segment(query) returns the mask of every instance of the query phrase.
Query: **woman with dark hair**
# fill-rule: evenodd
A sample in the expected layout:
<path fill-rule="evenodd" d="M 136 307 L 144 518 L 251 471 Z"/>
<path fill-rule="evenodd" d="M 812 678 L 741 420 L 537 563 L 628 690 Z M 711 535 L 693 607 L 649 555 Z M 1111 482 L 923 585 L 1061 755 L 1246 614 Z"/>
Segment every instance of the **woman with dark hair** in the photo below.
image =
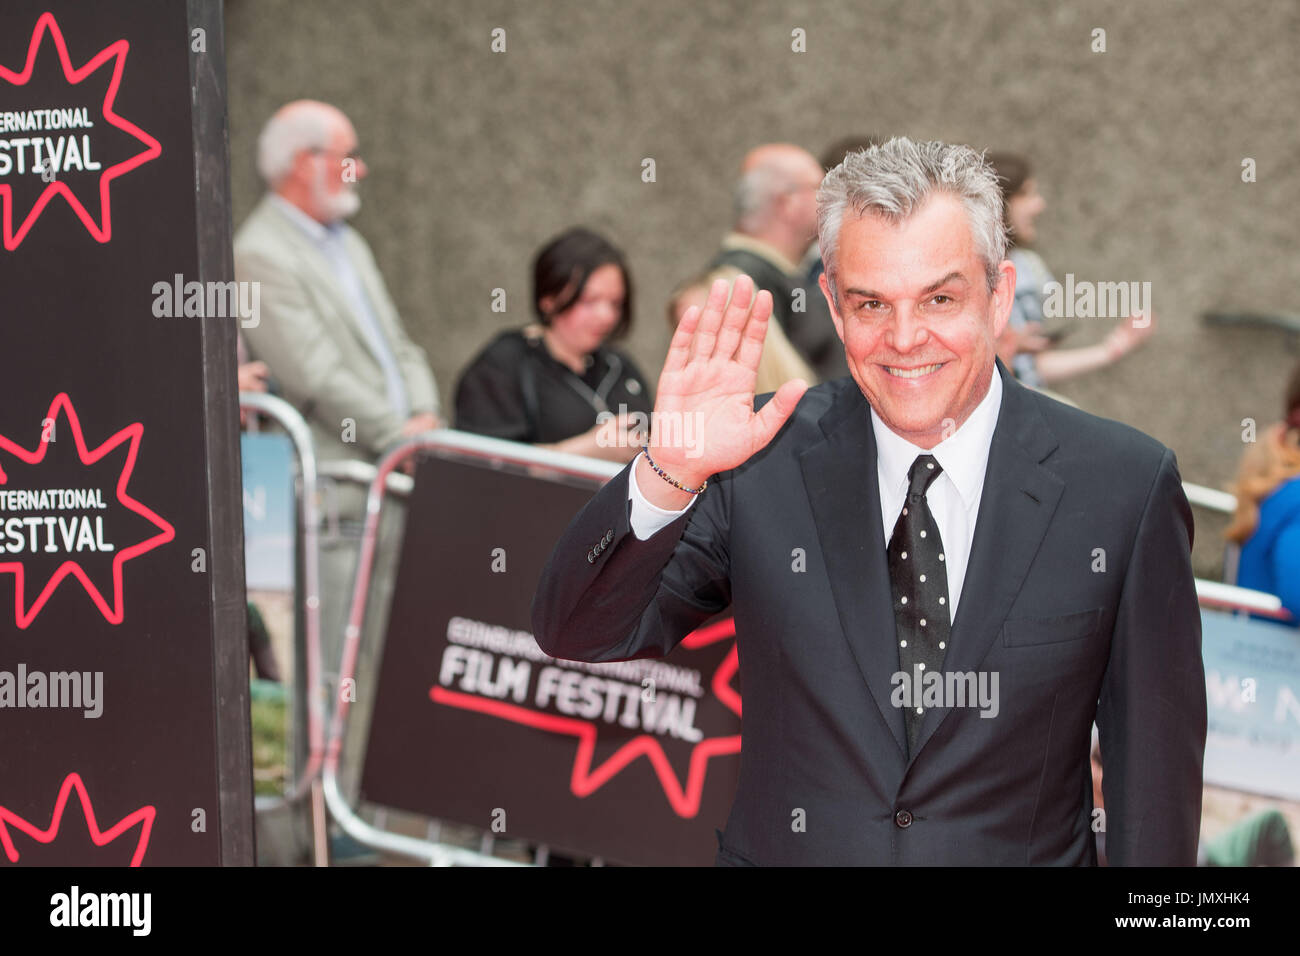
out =
<path fill-rule="evenodd" d="M 1265 430 L 1259 440 L 1249 445 L 1241 463 L 1235 488 L 1237 507 L 1232 523 L 1225 532 L 1227 539 L 1242 544 L 1236 583 L 1240 586 L 1277 595 L 1292 616 L 1289 625 L 1300 627 L 1300 363 L 1290 376 L 1285 395 L 1285 419 Z"/>
<path fill-rule="evenodd" d="M 1046 206 L 1028 160 L 1019 154 L 991 152 L 987 157 L 998 176 L 1002 190 L 1005 222 L 1009 241 L 1008 257 L 1016 267 L 1017 279 L 1012 311 L 1004 333 L 998 343 L 998 354 L 1021 382 L 1034 387 L 1047 385 L 1110 365 L 1145 341 L 1156 327 L 1153 313 L 1145 325 L 1135 325 L 1131 316 L 1112 329 L 1103 341 L 1093 346 L 1064 349 L 1054 347 L 1053 338 L 1045 334 L 1043 306 L 1046 285 L 1054 280 L 1044 261 L 1032 247 L 1037 237 L 1035 222 Z"/>
<path fill-rule="evenodd" d="M 654 404 L 644 376 L 626 354 L 604 343 L 625 336 L 632 324 L 632 281 L 621 250 L 591 230 L 574 228 L 554 238 L 541 249 L 534 261 L 533 301 L 538 322 L 499 334 L 474 360 L 463 374 L 456 390 L 456 427 L 461 430 L 548 447 L 561 451 L 624 462 L 634 458 Z"/>

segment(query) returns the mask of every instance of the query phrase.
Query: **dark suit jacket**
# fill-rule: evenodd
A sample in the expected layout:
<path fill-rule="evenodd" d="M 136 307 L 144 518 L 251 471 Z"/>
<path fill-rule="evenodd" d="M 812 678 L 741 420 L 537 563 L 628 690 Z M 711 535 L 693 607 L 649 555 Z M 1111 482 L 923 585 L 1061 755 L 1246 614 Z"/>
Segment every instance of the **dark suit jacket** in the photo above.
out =
<path fill-rule="evenodd" d="M 731 604 L 736 619 L 744 708 L 739 785 L 717 858 L 721 864 L 1095 865 L 1091 811 L 1090 726 L 1095 717 L 1100 733 L 1110 865 L 1195 865 L 1200 815 L 1206 708 L 1199 611 L 1190 562 L 1193 522 L 1172 451 L 1132 428 L 1073 409 L 1019 385 L 998 361 L 1004 389 L 967 571 L 943 670 L 999 673 L 999 713 L 986 719 L 977 708 L 927 708 L 917 750 L 908 756 L 902 711 L 891 704 L 892 676 L 899 667 L 869 405 L 852 378 L 811 388 L 774 441 L 741 466 L 715 477 L 689 511 L 643 543 L 630 531 L 627 470 L 609 482 L 571 523 L 551 556 L 532 606 L 535 638 L 546 653 L 571 660 L 604 661 L 665 655 L 696 625 Z"/>

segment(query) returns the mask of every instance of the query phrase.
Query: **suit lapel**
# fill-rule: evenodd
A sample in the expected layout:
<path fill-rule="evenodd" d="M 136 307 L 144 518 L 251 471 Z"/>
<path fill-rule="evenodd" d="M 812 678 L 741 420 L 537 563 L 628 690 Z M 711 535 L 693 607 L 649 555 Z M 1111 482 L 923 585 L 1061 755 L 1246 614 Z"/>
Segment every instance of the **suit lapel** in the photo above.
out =
<path fill-rule="evenodd" d="M 881 512 L 874 434 L 869 405 L 856 384 L 849 383 L 818 423 L 826 437 L 799 456 L 802 472 L 827 567 L 827 573 L 841 627 L 860 672 L 902 754 L 908 753 L 902 710 L 891 703 L 892 675 L 898 671 L 897 639 Z M 1028 392 L 997 362 L 1003 385 L 1002 403 L 992 441 L 970 557 L 943 670 L 975 670 L 985 657 L 1021 587 L 1063 492 L 1064 482 L 1040 464 L 1058 445 Z M 913 761 L 948 714 L 947 708 L 934 708 L 925 716 Z"/>
<path fill-rule="evenodd" d="M 1057 507 L 1065 483 L 1041 463 L 1058 445 L 1028 389 L 1018 383 L 998 360 L 997 367 L 1003 382 L 1002 404 L 992 441 L 969 560 L 943 671 L 976 671 L 986 656 L 1022 586 Z M 932 708 L 924 717 L 913 761 L 950 712 L 951 708 Z"/>
<path fill-rule="evenodd" d="M 826 438 L 800 455 L 800 462 L 841 626 L 863 678 L 902 754 L 907 754 L 903 712 L 890 704 L 891 676 L 899 668 L 895 640 L 896 629 L 884 541 L 876 462 L 876 450 L 869 403 L 851 379 L 820 423 Z"/>

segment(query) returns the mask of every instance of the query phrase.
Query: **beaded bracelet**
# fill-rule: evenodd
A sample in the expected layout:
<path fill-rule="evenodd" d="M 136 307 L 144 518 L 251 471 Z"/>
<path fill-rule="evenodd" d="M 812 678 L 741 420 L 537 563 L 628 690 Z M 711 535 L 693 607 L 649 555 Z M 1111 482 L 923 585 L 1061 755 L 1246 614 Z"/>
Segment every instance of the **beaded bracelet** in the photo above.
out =
<path fill-rule="evenodd" d="M 693 495 L 698 495 L 704 491 L 708 483 L 707 478 L 698 489 L 694 489 L 686 487 L 663 471 L 653 460 L 649 453 L 647 443 L 642 449 L 648 464 L 654 472 L 676 488 Z"/>

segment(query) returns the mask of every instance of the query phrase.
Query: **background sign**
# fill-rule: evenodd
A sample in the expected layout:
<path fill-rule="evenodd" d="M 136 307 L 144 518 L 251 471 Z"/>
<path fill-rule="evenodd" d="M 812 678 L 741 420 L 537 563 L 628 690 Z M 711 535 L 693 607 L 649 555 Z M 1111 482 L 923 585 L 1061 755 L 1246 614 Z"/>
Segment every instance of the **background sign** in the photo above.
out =
<path fill-rule="evenodd" d="M 221 9 L 216 2 L 6 3 L 0 11 L 0 381 L 0 865 L 250 863 L 252 851 L 235 354 L 235 320 L 205 294 L 177 301 L 176 291 L 215 288 L 231 276 Z"/>
<path fill-rule="evenodd" d="M 241 435 L 241 453 L 243 484 L 243 524 L 245 540 L 245 562 L 248 590 L 292 593 L 294 589 L 294 549 L 296 504 L 294 492 L 295 449 L 290 438 L 281 434 L 256 433 Z"/>
<path fill-rule="evenodd" d="M 544 656 L 530 633 L 530 602 L 554 542 L 593 493 L 591 489 L 434 457 L 423 460 L 417 471 L 379 677 L 362 782 L 365 800 L 547 844 L 558 852 L 642 865 L 712 864 L 718 847 L 714 829 L 723 827 L 732 802 L 739 768 L 741 706 L 734 629 L 729 618 L 704 626 L 663 659 L 589 665 Z"/>
<path fill-rule="evenodd" d="M 1203 777 L 1208 784 L 1295 800 L 1300 798 L 1300 633 L 1289 627 L 1220 612 L 1202 610 L 1203 635 L 1202 644 L 1208 699 L 1208 727 Z"/>

